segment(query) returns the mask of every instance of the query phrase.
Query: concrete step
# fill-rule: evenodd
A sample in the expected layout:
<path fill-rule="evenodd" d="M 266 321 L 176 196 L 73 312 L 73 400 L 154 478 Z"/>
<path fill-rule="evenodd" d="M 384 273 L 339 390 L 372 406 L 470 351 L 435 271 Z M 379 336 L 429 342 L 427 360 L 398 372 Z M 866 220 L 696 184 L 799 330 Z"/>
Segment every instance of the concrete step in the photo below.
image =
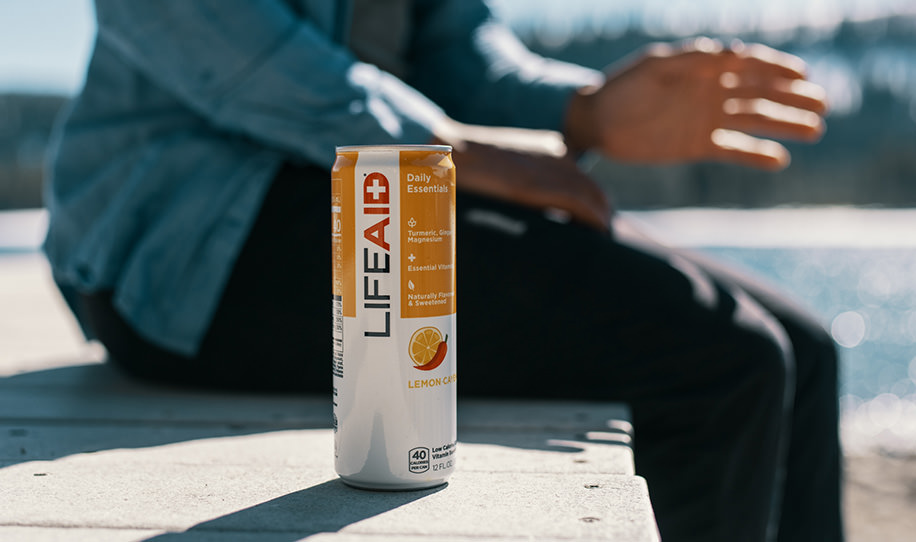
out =
<path fill-rule="evenodd" d="M 138 383 L 122 376 L 104 362 L 104 350 L 84 342 L 52 284 L 46 263 L 37 253 L 0 254 L 0 530 L 3 542 L 180 540 L 233 542 L 309 540 L 367 542 L 395 541 L 566 540 L 658 541 L 658 535 L 645 481 L 634 474 L 629 413 L 623 405 L 603 403 L 462 400 L 459 406 L 458 469 L 445 487 L 409 492 L 369 492 L 342 485 L 334 472 L 330 398 L 314 396 L 204 393 Z"/>

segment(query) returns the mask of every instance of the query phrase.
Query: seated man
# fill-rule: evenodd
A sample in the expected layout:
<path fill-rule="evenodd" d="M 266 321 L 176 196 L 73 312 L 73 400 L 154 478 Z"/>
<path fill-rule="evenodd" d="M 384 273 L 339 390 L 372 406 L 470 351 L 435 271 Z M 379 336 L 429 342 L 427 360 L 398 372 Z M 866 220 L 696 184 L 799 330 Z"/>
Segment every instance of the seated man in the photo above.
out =
<path fill-rule="evenodd" d="M 637 472 L 646 477 L 664 540 L 707 540 L 841 540 L 835 350 L 827 335 L 806 314 L 752 280 L 691 254 L 675 252 L 645 239 L 615 217 L 603 191 L 566 156 L 494 145 L 483 125 L 556 130 L 564 135 L 569 157 L 590 149 L 620 161 L 652 163 L 716 160 L 775 170 L 789 163 L 786 149 L 766 136 L 811 141 L 822 133 L 823 91 L 805 80 L 803 61 L 762 46 L 700 39 L 679 45 L 655 45 L 622 67 L 603 73 L 534 56 L 477 0 L 336 1 L 324 0 L 148 1 L 97 0 L 98 34 L 84 89 L 62 122 L 55 145 L 47 203 L 52 216 L 45 248 L 56 278 L 82 323 L 107 347 L 111 361 L 137 378 L 219 388 L 329 392 L 330 181 L 335 145 L 445 142 L 453 145 L 458 177 L 458 277 L 462 395 L 627 401 L 633 410 Z M 562 209 L 570 220 L 559 221 L 544 209 Z"/>

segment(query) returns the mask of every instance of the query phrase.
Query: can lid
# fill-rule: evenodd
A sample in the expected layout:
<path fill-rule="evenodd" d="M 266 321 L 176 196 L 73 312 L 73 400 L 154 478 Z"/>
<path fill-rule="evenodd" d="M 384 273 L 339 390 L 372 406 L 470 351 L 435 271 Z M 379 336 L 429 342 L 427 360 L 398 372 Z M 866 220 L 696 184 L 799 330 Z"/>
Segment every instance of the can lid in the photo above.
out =
<path fill-rule="evenodd" d="M 336 147 L 336 152 L 382 152 L 405 151 L 421 151 L 444 152 L 452 152 L 452 146 L 448 145 L 430 145 L 408 144 L 392 144 L 390 145 L 345 145 Z"/>

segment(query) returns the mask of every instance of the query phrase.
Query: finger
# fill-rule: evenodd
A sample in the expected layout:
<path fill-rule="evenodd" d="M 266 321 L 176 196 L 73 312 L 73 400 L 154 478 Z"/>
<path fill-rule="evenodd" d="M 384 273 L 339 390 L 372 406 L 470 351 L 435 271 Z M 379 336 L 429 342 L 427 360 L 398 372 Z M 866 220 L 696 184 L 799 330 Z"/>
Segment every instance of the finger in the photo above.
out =
<path fill-rule="evenodd" d="M 730 72 L 746 77 L 769 79 L 776 77 L 787 79 L 805 79 L 807 71 L 807 65 L 800 57 L 771 48 L 761 44 L 746 44 L 736 39 L 727 48 L 718 40 L 702 37 L 675 44 L 657 44 L 651 51 L 657 56 L 672 56 L 679 55 L 683 61 L 694 63 L 701 71 Z"/>
<path fill-rule="evenodd" d="M 555 197 L 555 201 L 563 202 L 562 210 L 571 214 L 573 219 L 585 223 L 602 231 L 608 230 L 612 214 L 610 200 L 607 194 L 595 180 L 581 170 L 576 161 L 567 157 L 561 161 L 568 169 L 566 174 L 555 176 L 561 182 L 553 184 L 559 192 Z"/>
<path fill-rule="evenodd" d="M 775 76 L 790 79 L 805 79 L 807 71 L 807 65 L 800 57 L 771 48 L 761 44 L 742 44 L 738 46 L 733 46 L 725 50 L 722 54 L 728 58 L 727 64 L 731 69 L 727 70 L 743 75 L 754 75 L 768 77 Z"/>
<path fill-rule="evenodd" d="M 822 115 L 826 113 L 828 108 L 825 90 L 821 86 L 802 79 L 777 79 L 764 82 L 743 80 L 736 73 L 725 73 L 720 78 L 720 84 L 727 90 L 726 94 L 731 98 L 748 99 L 755 99 L 760 98 L 792 107 L 810 111 Z"/>
<path fill-rule="evenodd" d="M 790 155 L 787 149 L 775 141 L 757 138 L 734 130 L 717 129 L 710 135 L 713 146 L 711 158 L 719 161 L 728 162 L 769 171 L 777 171 L 786 168 L 790 161 Z"/>
<path fill-rule="evenodd" d="M 599 231 L 608 231 L 611 215 L 610 208 L 601 202 L 606 202 L 606 197 L 592 200 L 564 197 L 564 195 L 558 195 L 551 198 L 533 198 L 516 201 L 539 209 L 552 210 L 555 215 L 560 211 L 567 214 L 572 220 L 589 226 Z"/>
<path fill-rule="evenodd" d="M 694 56 L 699 57 L 704 55 L 717 54 L 725 50 L 725 47 L 720 40 L 703 36 L 690 38 L 676 42 L 657 42 L 647 45 L 642 52 L 643 56 L 660 58 L 678 56 L 684 56 L 689 57 Z"/>
<path fill-rule="evenodd" d="M 600 231 L 605 232 L 609 230 L 612 214 L 610 202 L 608 197 L 603 191 L 599 191 L 590 201 L 589 207 L 593 210 L 589 214 L 589 218 L 584 223 L 590 225 Z"/>
<path fill-rule="evenodd" d="M 777 138 L 811 142 L 819 139 L 824 131 L 824 124 L 821 116 L 813 112 L 762 99 L 741 99 L 733 98 L 725 101 L 723 105 L 724 118 L 721 127 L 742 132 L 769 136 Z"/>
<path fill-rule="evenodd" d="M 569 214 L 574 221 L 585 224 L 600 231 L 608 231 L 610 221 L 611 209 L 607 195 L 594 180 L 578 170 L 574 162 L 554 158 L 528 156 L 519 164 L 519 171 L 528 170 L 523 176 L 527 181 L 518 184 L 510 185 L 507 191 L 500 194 L 489 193 L 517 203 L 540 209 L 557 209 Z"/>
<path fill-rule="evenodd" d="M 573 220 L 590 226 L 600 231 L 608 231 L 611 217 L 611 209 L 607 195 L 589 179 L 588 186 L 581 186 L 569 187 L 554 195 L 550 200 L 543 202 L 544 207 L 556 208 L 569 213 Z"/>
<path fill-rule="evenodd" d="M 726 50 L 726 48 L 720 40 L 703 36 L 698 36 L 700 37 L 691 38 L 682 42 L 681 43 L 679 48 L 683 51 L 688 52 L 695 52 L 711 54 L 717 54 Z"/>

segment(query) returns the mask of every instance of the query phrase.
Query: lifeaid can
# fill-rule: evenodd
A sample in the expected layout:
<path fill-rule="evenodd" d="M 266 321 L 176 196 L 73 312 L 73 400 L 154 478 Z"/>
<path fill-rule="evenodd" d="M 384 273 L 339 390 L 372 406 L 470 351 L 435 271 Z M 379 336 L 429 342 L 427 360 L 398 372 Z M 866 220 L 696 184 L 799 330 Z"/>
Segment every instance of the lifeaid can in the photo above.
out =
<path fill-rule="evenodd" d="M 455 171 L 449 146 L 417 145 L 338 147 L 332 174 L 332 299 L 334 450 L 336 472 L 347 485 L 373 490 L 407 490 L 443 485 L 455 469 L 457 432 L 456 405 L 457 372 L 456 367 Z"/>

